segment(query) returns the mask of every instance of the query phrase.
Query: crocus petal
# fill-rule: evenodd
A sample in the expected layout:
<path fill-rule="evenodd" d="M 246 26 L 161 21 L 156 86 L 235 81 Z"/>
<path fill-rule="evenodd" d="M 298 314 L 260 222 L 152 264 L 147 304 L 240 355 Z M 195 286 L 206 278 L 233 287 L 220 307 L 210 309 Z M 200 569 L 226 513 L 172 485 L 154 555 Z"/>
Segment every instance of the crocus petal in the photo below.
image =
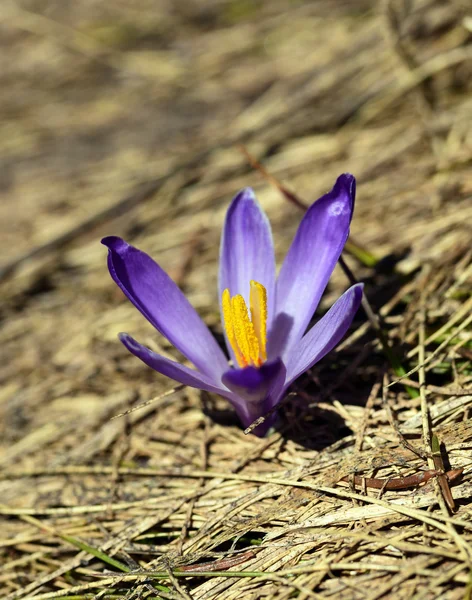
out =
<path fill-rule="evenodd" d="M 342 174 L 337 180 L 332 190 L 314 203 L 305 214 L 282 266 L 276 285 L 276 317 L 268 340 L 269 358 L 278 356 L 287 357 L 291 349 L 302 337 L 317 306 L 349 235 L 349 227 L 353 210 L 355 190 L 355 178 L 349 174 Z"/>
<path fill-rule="evenodd" d="M 222 383 L 244 401 L 233 404 L 245 428 L 249 426 L 253 421 L 269 412 L 279 401 L 284 388 L 284 384 L 286 377 L 286 368 L 280 358 L 264 364 L 259 368 L 249 366 L 243 369 L 231 369 L 223 375 Z M 276 419 L 276 415 L 272 415 L 253 431 L 260 436 L 264 435 Z"/>
<path fill-rule="evenodd" d="M 241 294 L 249 307 L 250 281 L 254 280 L 260 283 L 266 288 L 268 304 L 268 319 L 267 324 L 269 329 L 274 312 L 275 282 L 275 260 L 270 225 L 266 216 L 260 207 L 251 188 L 245 188 L 232 201 L 227 212 L 222 235 L 220 249 L 219 290 L 220 306 L 223 291 L 228 288 L 231 296 Z M 232 351 L 227 341 L 228 350 L 234 359 Z"/>
<path fill-rule="evenodd" d="M 108 266 L 111 276 L 127 297 L 159 332 L 163 335 L 204 374 L 216 381 L 220 381 L 222 374 L 228 367 L 225 357 L 211 333 L 175 283 L 170 278 L 149 256 L 117 237 L 111 236 L 103 239 L 102 243 L 108 247 Z"/>
<path fill-rule="evenodd" d="M 156 371 L 178 382 L 188 386 L 220 394 L 229 392 L 223 385 L 219 386 L 211 379 L 202 373 L 198 372 L 178 363 L 168 359 L 154 352 L 148 348 L 142 345 L 129 335 L 125 333 L 119 333 L 119 339 L 128 350 L 147 365 Z"/>
<path fill-rule="evenodd" d="M 338 344 L 350 326 L 362 300 L 363 284 L 356 284 L 347 290 L 321 319 L 311 328 L 293 350 L 288 358 L 286 387 L 291 384 L 294 380 L 320 360 Z"/>

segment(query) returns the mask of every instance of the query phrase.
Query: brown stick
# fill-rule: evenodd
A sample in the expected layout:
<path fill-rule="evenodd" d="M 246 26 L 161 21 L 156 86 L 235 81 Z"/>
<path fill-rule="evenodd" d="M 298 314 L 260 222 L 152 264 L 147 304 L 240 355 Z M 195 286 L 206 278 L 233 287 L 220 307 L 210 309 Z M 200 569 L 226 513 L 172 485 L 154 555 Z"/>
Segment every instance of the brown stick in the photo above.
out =
<path fill-rule="evenodd" d="M 449 483 L 455 482 L 461 475 L 464 469 L 454 469 L 445 473 L 438 470 L 433 470 L 423 471 L 411 476 L 389 479 L 365 478 L 361 476 L 345 476 L 339 481 L 349 482 L 353 479 L 355 485 L 360 487 L 364 485 L 371 488 L 389 490 L 400 490 L 415 487 L 425 483 L 434 477 L 445 475 Z"/>
<path fill-rule="evenodd" d="M 444 471 L 444 466 L 440 448 L 440 443 L 436 434 L 432 434 L 432 458 L 435 469 L 441 473 L 438 477 L 438 483 L 442 493 L 444 500 L 451 511 L 455 512 L 455 503 L 449 485 L 449 480 Z"/>
<path fill-rule="evenodd" d="M 251 550 L 233 557 L 218 560 L 194 565 L 190 565 L 179 567 L 175 570 L 180 571 L 202 572 L 211 571 L 221 571 L 226 570 L 241 563 L 245 562 L 245 561 L 255 557 L 255 552 Z"/>

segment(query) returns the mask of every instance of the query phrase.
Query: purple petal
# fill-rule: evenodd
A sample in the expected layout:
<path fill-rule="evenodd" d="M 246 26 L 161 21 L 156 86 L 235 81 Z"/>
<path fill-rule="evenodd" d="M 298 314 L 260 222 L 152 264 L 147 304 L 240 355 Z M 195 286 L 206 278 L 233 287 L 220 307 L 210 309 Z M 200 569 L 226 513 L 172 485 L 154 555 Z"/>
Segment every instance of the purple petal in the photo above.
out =
<path fill-rule="evenodd" d="M 203 373 L 210 377 L 215 381 L 220 381 L 222 374 L 228 367 L 224 354 L 206 326 L 175 283 L 170 278 L 149 256 L 117 237 L 111 236 L 103 239 L 102 243 L 109 248 L 108 259 L 108 266 L 111 276 L 127 297 L 159 332 L 164 336 Z"/>
<path fill-rule="evenodd" d="M 235 409 L 245 427 L 249 425 L 257 418 L 268 412 L 278 401 L 284 388 L 286 372 L 285 366 L 278 360 L 270 364 L 266 363 L 259 370 L 252 366 L 242 370 L 231 370 L 226 373 L 224 378 L 231 382 L 232 391 L 222 383 L 219 387 L 211 378 L 203 374 L 164 357 L 143 346 L 126 333 L 121 333 L 118 338 L 130 352 L 152 369 L 180 383 L 199 389 L 215 393 L 228 399 Z M 253 431 L 256 435 L 263 436 L 275 421 L 276 415 L 273 415 Z"/>
<path fill-rule="evenodd" d="M 363 284 L 356 284 L 347 290 L 321 319 L 310 329 L 289 355 L 287 362 L 287 376 L 286 387 L 291 384 L 294 380 L 320 360 L 338 344 L 350 326 L 362 300 Z"/>
<path fill-rule="evenodd" d="M 164 357 L 152 351 L 139 343 L 129 335 L 125 333 L 119 333 L 119 339 L 128 350 L 147 365 L 156 371 L 178 382 L 188 386 L 220 394 L 223 392 L 228 393 L 222 384 L 219 388 L 212 379 L 201 373 Z"/>
<path fill-rule="evenodd" d="M 258 204 L 252 189 L 246 188 L 236 195 L 231 203 L 227 212 L 220 247 L 219 290 L 220 307 L 223 290 L 228 288 L 231 296 L 241 294 L 249 307 L 250 280 L 254 280 L 262 284 L 267 289 L 268 307 L 268 330 L 274 313 L 275 285 L 275 260 L 270 225 L 266 216 Z M 232 356 L 232 351 L 227 342 L 228 348 Z"/>
<path fill-rule="evenodd" d="M 349 227 L 353 210 L 355 190 L 355 178 L 349 174 L 342 174 L 337 180 L 332 190 L 314 203 L 305 214 L 282 266 L 276 285 L 276 318 L 269 336 L 268 349 L 270 359 L 279 356 L 286 357 L 294 345 L 301 339 L 311 319 L 349 235 Z"/>
<path fill-rule="evenodd" d="M 260 368 L 252 367 L 247 367 L 243 369 L 231 369 L 224 374 L 222 380 L 224 385 L 239 397 L 243 402 L 234 405 L 244 427 L 248 427 L 253 421 L 269 412 L 279 401 L 283 392 L 286 375 L 286 368 L 280 358 L 274 361 L 265 363 Z M 254 430 L 255 434 L 260 436 L 264 435 L 276 419 L 275 413 L 268 418 Z"/>

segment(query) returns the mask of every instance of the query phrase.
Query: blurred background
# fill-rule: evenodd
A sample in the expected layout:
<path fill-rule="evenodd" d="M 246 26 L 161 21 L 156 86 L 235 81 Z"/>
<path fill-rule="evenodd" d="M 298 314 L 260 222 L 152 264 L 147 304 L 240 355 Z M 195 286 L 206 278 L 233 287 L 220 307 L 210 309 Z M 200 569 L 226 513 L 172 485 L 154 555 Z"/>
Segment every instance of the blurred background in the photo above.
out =
<path fill-rule="evenodd" d="M 352 170 L 361 182 L 386 175 L 397 196 L 413 190 L 418 204 L 418 186 L 442 172 L 441 189 L 451 185 L 456 170 L 470 159 L 471 14 L 469 2 L 420 0 L 343 0 L 287 1 L 227 0 L 81 1 L 25 0 L 3 3 L 0 17 L 1 49 L 0 244 L 3 265 L 63 234 L 148 181 L 180 169 L 181 187 L 199 187 L 207 202 L 224 193 L 226 202 L 239 185 L 238 174 L 248 183 L 248 164 L 235 147 L 242 142 L 279 177 L 296 183 L 298 193 L 310 201 L 327 189 L 340 171 Z M 371 210 L 384 210 L 388 190 L 384 190 Z"/>

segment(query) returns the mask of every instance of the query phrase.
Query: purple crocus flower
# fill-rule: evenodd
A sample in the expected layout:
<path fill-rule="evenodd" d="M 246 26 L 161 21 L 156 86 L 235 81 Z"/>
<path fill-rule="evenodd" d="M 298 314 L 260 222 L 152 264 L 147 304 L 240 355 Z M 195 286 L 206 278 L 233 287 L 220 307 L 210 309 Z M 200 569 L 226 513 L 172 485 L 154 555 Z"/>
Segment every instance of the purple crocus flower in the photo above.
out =
<path fill-rule="evenodd" d="M 108 247 L 108 266 L 111 276 L 127 297 L 155 328 L 175 346 L 195 367 L 195 370 L 157 354 L 124 333 L 119 336 L 126 348 L 151 368 L 183 384 L 218 394 L 228 399 L 235 409 L 245 427 L 272 409 L 283 397 L 290 384 L 334 348 L 346 333 L 361 302 L 363 285 L 359 284 L 350 287 L 310 330 L 306 330 L 348 237 L 355 196 L 355 178 L 349 174 L 343 174 L 337 180 L 332 190 L 310 206 L 301 222 L 277 278 L 270 225 L 250 188 L 243 189 L 233 200 L 226 215 L 220 250 L 219 285 L 220 305 L 227 346 L 232 366 L 208 329 L 179 288 L 162 269 L 146 254 L 114 236 L 103 238 L 102 243 Z M 253 431 L 258 435 L 263 436 L 276 419 L 273 414 Z"/>

